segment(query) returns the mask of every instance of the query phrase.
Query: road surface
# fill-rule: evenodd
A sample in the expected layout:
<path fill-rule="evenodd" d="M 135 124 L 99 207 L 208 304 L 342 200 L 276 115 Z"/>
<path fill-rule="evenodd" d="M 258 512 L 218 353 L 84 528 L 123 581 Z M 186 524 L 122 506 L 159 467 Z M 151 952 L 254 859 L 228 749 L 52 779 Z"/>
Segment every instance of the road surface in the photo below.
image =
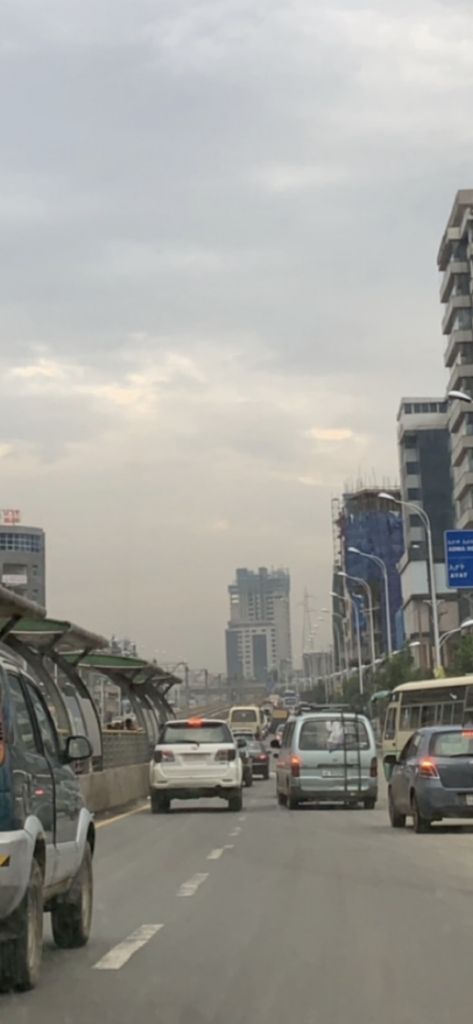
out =
<path fill-rule="evenodd" d="M 212 1024 L 341 1024 L 348 1021 L 358 1024 L 449 1024 L 467 1020 L 471 1003 L 473 962 L 473 831 L 442 829 L 425 836 L 389 828 L 384 800 L 375 812 L 302 809 L 293 813 L 276 806 L 273 779 L 246 790 L 243 814 L 230 814 L 223 805 L 181 805 L 168 816 L 153 817 L 146 809 L 100 826 L 95 867 L 96 895 L 93 937 L 87 949 L 65 953 L 54 948 L 47 928 L 42 979 L 35 993 L 0 996 L 1 1024 Z"/>

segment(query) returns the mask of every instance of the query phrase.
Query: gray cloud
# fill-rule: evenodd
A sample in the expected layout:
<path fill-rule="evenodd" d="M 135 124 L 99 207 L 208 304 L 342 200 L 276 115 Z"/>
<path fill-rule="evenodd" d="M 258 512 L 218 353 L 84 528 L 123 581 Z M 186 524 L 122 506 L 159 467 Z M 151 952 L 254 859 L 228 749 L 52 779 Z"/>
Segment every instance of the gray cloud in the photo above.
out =
<path fill-rule="evenodd" d="M 142 642 L 221 667 L 226 584 L 236 564 L 284 561 L 293 568 L 296 595 L 306 582 L 325 604 L 330 562 L 330 498 L 350 476 L 396 473 L 395 415 L 401 393 L 440 391 L 445 387 L 435 256 L 455 190 L 471 183 L 471 143 L 465 127 L 470 119 L 472 10 L 467 2 L 323 0 L 226 0 L 82 0 L 0 3 L 0 113 L 3 140 L 0 179 L 0 346 L 4 493 L 31 518 L 44 521 L 50 535 L 51 590 L 56 612 L 85 617 L 98 628 L 134 630 Z M 144 552 L 123 556 L 115 509 L 122 502 L 128 534 L 140 538 Z M 84 530 L 91 558 L 64 556 L 67 539 Z M 125 556 L 127 582 L 120 592 L 120 567 Z M 90 572 L 103 565 L 90 596 Z M 94 526 L 84 525 L 93 499 Z"/>

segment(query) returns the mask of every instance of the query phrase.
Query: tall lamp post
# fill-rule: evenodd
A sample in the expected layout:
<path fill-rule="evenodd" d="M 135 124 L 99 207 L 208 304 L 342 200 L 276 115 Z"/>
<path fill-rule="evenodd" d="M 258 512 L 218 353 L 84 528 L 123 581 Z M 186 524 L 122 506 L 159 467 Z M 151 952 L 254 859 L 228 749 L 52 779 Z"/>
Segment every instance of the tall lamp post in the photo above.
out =
<path fill-rule="evenodd" d="M 391 613 L 388 572 L 386 564 L 384 560 L 378 556 L 362 551 L 355 547 L 349 547 L 348 551 L 370 560 L 374 562 L 381 569 L 384 580 L 386 615 L 386 629 L 387 651 L 389 659 L 392 655 L 392 643 L 391 620 Z"/>
<path fill-rule="evenodd" d="M 433 555 L 432 534 L 430 521 L 429 517 L 423 508 L 415 503 L 399 499 L 387 492 L 380 492 L 379 498 L 387 500 L 406 508 L 413 510 L 421 519 L 424 525 L 427 541 L 430 583 L 429 587 L 432 604 L 432 612 L 434 639 L 434 652 L 435 668 L 441 669 L 441 662 L 439 624 L 435 575 L 435 567 Z"/>
<path fill-rule="evenodd" d="M 373 607 L 371 590 L 367 582 L 361 578 L 350 575 L 343 571 L 339 571 L 338 575 L 348 580 L 355 582 L 363 587 L 367 595 L 368 603 L 369 629 L 370 639 L 371 661 L 373 672 L 375 667 L 376 656 L 374 634 Z"/>

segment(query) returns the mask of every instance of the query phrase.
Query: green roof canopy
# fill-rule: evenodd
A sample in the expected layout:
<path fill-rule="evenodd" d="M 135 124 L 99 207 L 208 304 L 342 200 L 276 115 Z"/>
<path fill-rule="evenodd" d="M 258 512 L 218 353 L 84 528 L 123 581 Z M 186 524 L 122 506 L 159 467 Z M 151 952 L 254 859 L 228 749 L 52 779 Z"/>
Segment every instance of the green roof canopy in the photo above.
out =
<path fill-rule="evenodd" d="M 28 616 L 17 620 L 8 631 L 24 643 L 43 653 L 53 649 L 60 653 L 89 651 L 107 647 L 109 641 L 103 637 L 83 629 L 67 621 L 44 618 L 39 620 Z M 1 600 L 0 594 L 0 614 L 2 613 Z M 0 622 L 0 630 L 4 624 Z"/>

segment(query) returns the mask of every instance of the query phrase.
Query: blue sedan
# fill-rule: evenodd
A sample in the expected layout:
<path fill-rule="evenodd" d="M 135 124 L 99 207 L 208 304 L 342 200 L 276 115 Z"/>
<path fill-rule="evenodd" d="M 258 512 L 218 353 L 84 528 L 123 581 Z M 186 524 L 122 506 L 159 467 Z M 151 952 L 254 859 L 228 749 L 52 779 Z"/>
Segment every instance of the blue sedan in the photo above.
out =
<path fill-rule="evenodd" d="M 416 730 L 395 761 L 388 789 L 388 801 L 390 821 L 393 828 L 403 828 L 408 816 L 412 816 L 415 833 L 428 832 L 433 821 L 440 821 L 444 818 L 473 819 L 473 726 L 438 726 Z"/>

